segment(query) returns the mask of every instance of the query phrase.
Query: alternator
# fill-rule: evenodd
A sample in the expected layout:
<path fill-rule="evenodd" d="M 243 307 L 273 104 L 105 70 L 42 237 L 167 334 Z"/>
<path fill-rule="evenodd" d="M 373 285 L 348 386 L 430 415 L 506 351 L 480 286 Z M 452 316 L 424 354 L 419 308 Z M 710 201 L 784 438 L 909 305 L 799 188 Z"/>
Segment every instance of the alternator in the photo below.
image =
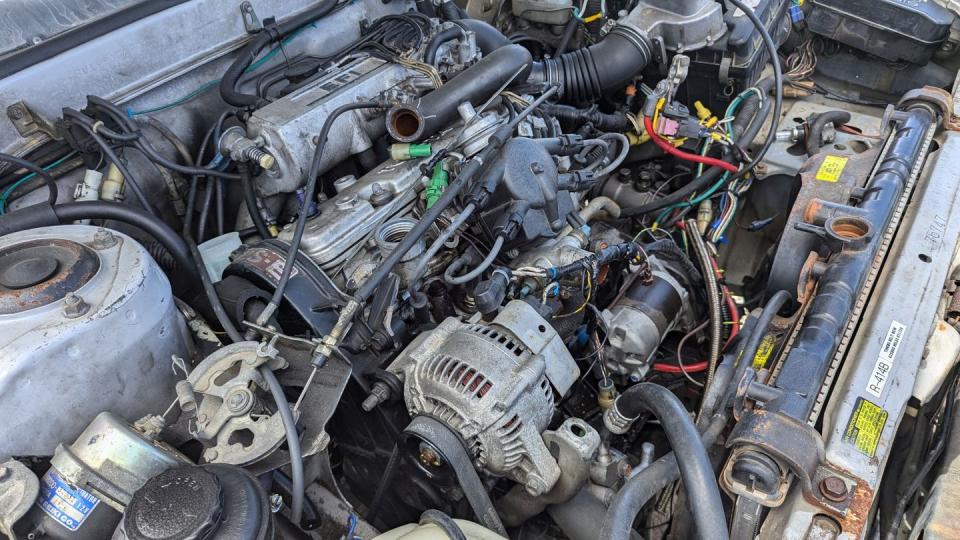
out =
<path fill-rule="evenodd" d="M 477 467 L 496 475 L 506 476 L 523 485 L 531 494 L 538 495 L 549 491 L 559 478 L 560 470 L 541 437 L 554 411 L 556 395 L 563 396 L 579 375 L 579 369 L 556 331 L 529 305 L 521 301 L 512 301 L 490 324 L 477 321 L 464 323 L 455 318 L 448 318 L 435 329 L 418 337 L 388 368 L 404 381 L 404 399 L 411 415 L 428 415 L 441 420 L 462 436 Z"/>

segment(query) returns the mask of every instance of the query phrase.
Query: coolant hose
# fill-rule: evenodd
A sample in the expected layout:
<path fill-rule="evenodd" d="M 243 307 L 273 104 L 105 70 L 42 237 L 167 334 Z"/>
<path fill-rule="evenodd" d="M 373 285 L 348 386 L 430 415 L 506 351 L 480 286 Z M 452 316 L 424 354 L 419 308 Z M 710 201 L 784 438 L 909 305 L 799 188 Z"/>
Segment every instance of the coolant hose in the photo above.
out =
<path fill-rule="evenodd" d="M 533 60 L 528 50 L 519 45 L 510 45 L 497 49 L 449 81 L 440 88 L 428 93 L 415 103 L 398 105 L 388 111 L 386 119 L 387 130 L 396 141 L 408 143 L 427 138 L 451 124 L 457 116 L 457 108 L 461 103 L 468 102 L 477 105 L 488 99 L 503 87 L 512 82 L 524 82 Z"/>
<path fill-rule="evenodd" d="M 747 369 L 753 365 L 755 357 L 766 334 L 776 315 L 791 299 L 790 293 L 780 290 L 775 293 L 767 300 L 748 335 L 744 338 L 742 351 L 738 356 L 738 360 L 732 380 L 735 385 L 742 379 Z"/>
<path fill-rule="evenodd" d="M 727 525 L 718 484 L 704 444 L 694 422 L 680 400 L 668 388 L 652 383 L 639 383 L 626 390 L 605 413 L 604 423 L 612 433 L 625 433 L 635 419 L 645 412 L 652 413 L 657 419 L 667 438 L 677 462 L 684 487 L 687 492 L 687 501 L 696 505 L 690 509 L 700 538 L 727 538 Z M 605 519 L 600 537 L 612 539 L 628 539 L 632 521 L 622 522 Z"/>
<path fill-rule="evenodd" d="M 239 82 L 244 73 L 256 59 L 259 53 L 271 43 L 284 37 L 301 27 L 311 23 L 329 14 L 338 5 L 338 0 L 323 0 L 319 5 L 282 22 L 275 25 L 266 27 L 254 36 L 252 40 L 239 52 L 236 58 L 224 74 L 220 81 L 219 89 L 222 99 L 230 105 L 237 107 L 258 107 L 264 105 L 263 100 L 259 96 L 241 93 L 238 89 Z"/>
<path fill-rule="evenodd" d="M 514 44 L 504 34 L 490 24 L 476 19 L 465 18 L 457 21 L 457 24 L 469 31 L 474 32 L 476 43 L 484 55 L 488 55 L 500 48 Z"/>
<path fill-rule="evenodd" d="M 661 491 L 680 477 L 676 455 L 676 451 L 668 453 L 645 468 L 626 482 L 617 493 L 605 514 L 598 537 L 609 540 L 631 540 L 632 525 L 642 508 Z M 704 448 L 711 446 L 723 431 L 726 423 L 726 416 L 718 416 L 711 422 L 701 438 Z M 726 522 L 724 521 L 715 525 L 719 528 L 707 533 L 699 533 L 704 538 L 724 539 L 728 537 Z M 712 477 L 708 480 L 716 486 L 716 482 Z M 698 520 L 698 532 L 702 530 Z M 697 510 L 692 513 L 697 516 Z"/>
<path fill-rule="evenodd" d="M 439 32 L 432 37 L 428 43 L 424 53 L 424 63 L 434 66 L 439 48 L 445 42 L 455 39 L 463 34 L 462 29 L 455 27 L 451 27 Z"/>
<path fill-rule="evenodd" d="M 832 124 L 836 127 L 841 126 L 851 121 L 851 113 L 844 111 L 830 111 L 814 115 L 808 120 L 808 128 L 805 141 L 805 147 L 808 155 L 813 156 L 818 153 L 822 145 L 822 139 L 823 131 L 827 124 Z"/>

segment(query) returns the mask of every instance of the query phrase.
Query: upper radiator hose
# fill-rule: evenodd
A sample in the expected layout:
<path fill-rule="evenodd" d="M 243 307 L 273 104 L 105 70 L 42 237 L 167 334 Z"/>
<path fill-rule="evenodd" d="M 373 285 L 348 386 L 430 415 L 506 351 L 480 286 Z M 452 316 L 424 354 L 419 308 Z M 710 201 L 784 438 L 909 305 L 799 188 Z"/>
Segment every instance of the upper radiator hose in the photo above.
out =
<path fill-rule="evenodd" d="M 450 124 L 457 115 L 457 107 L 464 102 L 470 102 L 476 106 L 486 100 L 502 87 L 512 81 L 526 81 L 532 59 L 529 52 L 520 45 L 507 45 L 485 55 L 479 62 L 465 70 L 441 87 L 423 96 L 418 103 L 397 105 L 388 111 L 386 122 L 388 133 L 396 140 L 402 142 L 413 142 L 430 136 Z"/>

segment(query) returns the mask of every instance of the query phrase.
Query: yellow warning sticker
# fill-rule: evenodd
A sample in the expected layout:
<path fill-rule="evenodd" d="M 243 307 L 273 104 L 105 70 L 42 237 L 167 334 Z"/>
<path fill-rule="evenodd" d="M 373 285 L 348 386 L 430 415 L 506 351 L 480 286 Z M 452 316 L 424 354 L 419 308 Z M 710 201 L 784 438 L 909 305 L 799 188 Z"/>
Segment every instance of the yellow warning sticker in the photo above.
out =
<path fill-rule="evenodd" d="M 849 158 L 831 155 L 828 155 L 823 161 L 816 175 L 817 180 L 829 182 L 837 182 L 840 178 Z"/>
<path fill-rule="evenodd" d="M 777 342 L 773 334 L 767 334 L 762 339 L 753 360 L 753 368 L 757 370 L 764 368 L 775 350 Z"/>
<path fill-rule="evenodd" d="M 875 404 L 862 398 L 858 398 L 852 414 L 843 436 L 843 441 L 852 444 L 862 453 L 870 457 L 874 457 L 888 416 L 887 411 Z"/>

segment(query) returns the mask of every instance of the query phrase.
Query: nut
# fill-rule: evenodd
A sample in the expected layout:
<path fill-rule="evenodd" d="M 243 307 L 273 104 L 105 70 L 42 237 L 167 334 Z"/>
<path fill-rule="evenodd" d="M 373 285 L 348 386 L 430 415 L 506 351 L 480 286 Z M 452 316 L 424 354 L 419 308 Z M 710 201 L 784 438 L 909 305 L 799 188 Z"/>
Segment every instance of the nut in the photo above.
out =
<path fill-rule="evenodd" d="M 87 313 L 90 306 L 78 295 L 74 293 L 68 293 L 64 299 L 63 315 L 69 319 L 77 318 Z"/>

